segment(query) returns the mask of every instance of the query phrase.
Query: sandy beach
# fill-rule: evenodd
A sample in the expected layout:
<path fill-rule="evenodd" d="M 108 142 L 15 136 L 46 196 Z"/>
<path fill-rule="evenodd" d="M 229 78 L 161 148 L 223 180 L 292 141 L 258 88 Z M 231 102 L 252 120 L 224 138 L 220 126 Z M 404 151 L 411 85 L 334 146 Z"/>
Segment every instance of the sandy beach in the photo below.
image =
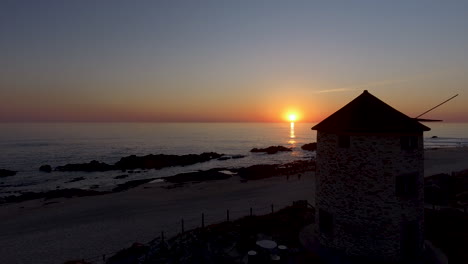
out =
<path fill-rule="evenodd" d="M 232 219 L 247 215 L 251 206 L 256 214 L 269 213 L 271 204 L 278 208 L 291 204 L 295 200 L 307 200 L 313 205 L 314 187 L 314 174 L 310 172 L 297 175 L 278 177 L 242 183 L 238 177 L 233 177 L 227 180 L 189 184 L 175 188 L 168 188 L 168 183 L 155 183 L 143 185 L 125 192 L 96 196 L 67 199 L 37 200 L 0 206 L 0 218 L 2 222 L 0 230 L 0 249 L 1 263 L 62 263 L 66 260 L 96 257 L 115 252 L 136 242 L 148 242 L 163 231 L 168 235 L 174 234 L 180 230 L 180 220 L 184 217 L 186 230 L 201 225 L 201 213 L 205 214 L 206 225 L 224 219 L 228 208 Z M 428 149 L 425 154 L 425 175 L 429 176 L 437 173 L 457 171 L 468 169 L 468 148 L 454 148 L 452 149 Z"/>

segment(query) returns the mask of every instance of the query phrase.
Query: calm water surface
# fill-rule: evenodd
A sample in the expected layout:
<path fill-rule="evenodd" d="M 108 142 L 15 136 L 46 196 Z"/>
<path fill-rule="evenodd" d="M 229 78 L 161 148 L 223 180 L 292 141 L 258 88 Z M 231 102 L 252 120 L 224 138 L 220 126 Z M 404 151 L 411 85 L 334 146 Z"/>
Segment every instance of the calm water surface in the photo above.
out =
<path fill-rule="evenodd" d="M 218 167 L 232 168 L 257 164 L 285 163 L 293 160 L 310 158 L 316 154 L 300 150 L 301 145 L 316 141 L 316 132 L 311 130 L 313 123 L 222 123 L 5 123 L 0 125 L 0 168 L 19 171 L 17 175 L 0 179 L 0 195 L 16 194 L 21 191 L 41 191 L 59 188 L 89 188 L 94 185 L 101 189 L 109 188 L 125 181 L 145 178 L 169 176 L 178 173 Z M 70 163 L 81 163 L 93 160 L 114 163 L 124 156 L 154 154 L 197 154 L 210 151 L 232 155 L 240 154 L 247 156 L 241 159 L 221 161 L 216 160 L 191 166 L 167 168 L 160 170 L 151 170 L 144 173 L 132 174 L 127 178 L 119 180 L 113 178 L 123 172 L 88 173 L 78 172 L 62 172 L 42 173 L 37 170 L 42 164 L 49 164 L 53 167 Z M 468 145 L 468 123 L 426 123 L 432 130 L 424 134 L 426 147 L 455 147 Z M 281 145 L 293 148 L 293 152 L 271 155 L 248 152 L 252 147 L 266 147 L 272 145 Z M 85 177 L 83 181 L 69 182 L 72 178 Z"/>

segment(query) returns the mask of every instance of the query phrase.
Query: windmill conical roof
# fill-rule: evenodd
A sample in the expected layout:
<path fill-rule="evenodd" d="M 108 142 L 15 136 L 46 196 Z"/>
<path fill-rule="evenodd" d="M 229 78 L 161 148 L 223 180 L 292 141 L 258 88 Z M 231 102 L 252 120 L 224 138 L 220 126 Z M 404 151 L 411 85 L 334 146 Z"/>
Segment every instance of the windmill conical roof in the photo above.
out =
<path fill-rule="evenodd" d="M 417 119 L 411 118 L 395 109 L 371 94 L 366 89 L 364 92 L 349 103 L 313 127 L 311 128 L 314 130 L 331 132 L 346 133 L 410 133 L 427 131 L 431 129 L 415 120 Z"/>

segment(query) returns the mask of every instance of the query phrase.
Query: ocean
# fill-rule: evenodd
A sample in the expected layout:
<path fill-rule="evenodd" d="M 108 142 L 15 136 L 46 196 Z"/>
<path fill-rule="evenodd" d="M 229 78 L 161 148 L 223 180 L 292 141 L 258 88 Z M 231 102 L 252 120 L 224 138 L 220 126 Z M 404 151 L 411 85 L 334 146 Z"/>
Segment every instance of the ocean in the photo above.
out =
<path fill-rule="evenodd" d="M 295 160 L 314 158 L 315 152 L 303 151 L 300 147 L 304 144 L 316 141 L 316 131 L 311 130 L 313 123 L 145 123 L 1 123 L 0 128 L 0 168 L 18 171 L 15 176 L 0 178 L 0 196 L 14 195 L 28 191 L 35 192 L 67 188 L 75 188 L 105 190 L 112 188 L 121 183 L 132 180 L 171 176 L 179 173 L 216 168 L 236 168 L 259 164 L 285 163 Z M 112 164 L 116 162 L 122 157 L 132 155 L 163 154 L 199 154 L 203 152 L 215 152 L 230 155 L 246 155 L 243 159 L 215 160 L 183 167 L 173 167 L 130 174 L 119 171 L 103 172 L 58 172 L 46 173 L 38 171 L 41 165 L 48 164 L 55 167 L 71 163 L 83 163 L 95 160 Z M 425 133 L 425 148 L 444 147 L 457 147 L 468 146 L 468 123 L 426 123 L 432 130 Z M 293 152 L 282 152 L 272 155 L 248 152 L 255 147 L 267 147 L 274 145 L 280 145 L 293 148 Z M 123 173 L 129 176 L 123 179 L 113 179 Z M 85 179 L 77 181 L 71 181 L 81 177 Z"/>

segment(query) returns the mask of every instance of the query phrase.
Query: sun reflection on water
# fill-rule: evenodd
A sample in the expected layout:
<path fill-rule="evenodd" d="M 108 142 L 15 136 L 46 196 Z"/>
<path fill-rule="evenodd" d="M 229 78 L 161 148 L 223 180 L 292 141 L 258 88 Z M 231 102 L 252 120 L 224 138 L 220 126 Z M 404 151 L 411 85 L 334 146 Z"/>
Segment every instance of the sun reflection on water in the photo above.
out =
<path fill-rule="evenodd" d="M 290 144 L 295 144 L 296 142 L 295 137 L 296 139 L 295 132 L 295 124 L 296 123 L 292 122 L 290 124 L 290 133 L 289 138 L 290 138 L 288 142 Z"/>

